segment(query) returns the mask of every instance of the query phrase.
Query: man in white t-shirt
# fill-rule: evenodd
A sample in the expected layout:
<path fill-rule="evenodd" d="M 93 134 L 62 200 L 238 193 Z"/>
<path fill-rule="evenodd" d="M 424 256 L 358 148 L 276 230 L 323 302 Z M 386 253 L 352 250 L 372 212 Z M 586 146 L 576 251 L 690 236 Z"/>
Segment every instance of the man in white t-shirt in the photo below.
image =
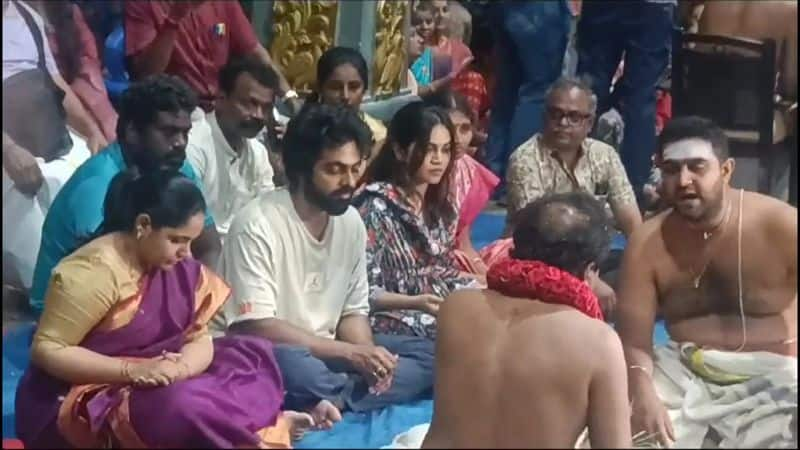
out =
<path fill-rule="evenodd" d="M 187 147 L 187 158 L 202 181 L 206 200 L 221 236 L 225 236 L 236 213 L 258 195 L 274 190 L 273 173 L 267 150 L 256 137 L 271 118 L 275 95 L 278 88 L 278 76 L 272 69 L 259 60 L 248 58 L 239 58 L 231 61 L 222 68 L 219 75 L 220 97 L 217 101 L 215 110 L 205 115 L 205 119 L 193 124 Z"/>
<path fill-rule="evenodd" d="M 329 425 L 340 418 L 340 410 L 364 411 L 415 399 L 431 391 L 433 379 L 433 342 L 423 338 L 404 336 L 372 335 L 367 316 L 369 311 L 366 260 L 366 229 L 358 213 L 350 204 L 365 159 L 370 152 L 371 134 L 357 114 L 343 107 L 309 103 L 289 124 L 284 139 L 284 163 L 290 187 L 262 195 L 239 212 L 232 223 L 223 250 L 220 269 L 235 293 L 214 325 L 217 329 L 228 328 L 228 332 L 256 334 L 275 342 L 275 354 L 282 371 L 286 391 L 285 408 L 325 412 L 317 415 L 318 424 Z"/>

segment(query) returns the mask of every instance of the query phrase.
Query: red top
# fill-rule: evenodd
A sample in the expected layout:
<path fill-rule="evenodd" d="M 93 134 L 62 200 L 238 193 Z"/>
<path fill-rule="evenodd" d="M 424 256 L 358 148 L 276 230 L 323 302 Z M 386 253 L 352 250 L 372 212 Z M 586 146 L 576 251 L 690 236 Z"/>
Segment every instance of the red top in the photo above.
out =
<path fill-rule="evenodd" d="M 478 71 L 467 69 L 456 77 L 451 86 L 453 90 L 462 94 L 466 99 L 474 113 L 474 119 L 481 123 L 491 107 L 486 80 Z"/>
<path fill-rule="evenodd" d="M 222 66 L 227 63 L 230 55 L 243 55 L 252 53 L 259 43 L 238 1 L 207 1 L 191 12 L 179 22 L 174 49 L 165 72 L 180 77 L 194 89 L 200 98 L 202 107 L 207 111 L 213 110 L 213 102 L 218 92 L 218 73 Z M 166 1 L 125 1 L 126 56 L 134 55 L 150 46 L 166 21 L 169 7 Z"/>

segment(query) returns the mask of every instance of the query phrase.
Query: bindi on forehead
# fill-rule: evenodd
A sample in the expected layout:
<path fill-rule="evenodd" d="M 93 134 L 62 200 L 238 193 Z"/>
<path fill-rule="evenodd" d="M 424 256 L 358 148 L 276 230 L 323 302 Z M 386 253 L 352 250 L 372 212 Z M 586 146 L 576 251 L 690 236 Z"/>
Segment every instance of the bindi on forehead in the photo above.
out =
<path fill-rule="evenodd" d="M 685 139 L 671 143 L 664 147 L 662 154 L 662 160 L 667 161 L 679 162 L 682 161 L 713 161 L 716 157 L 713 148 L 709 142 L 698 139 Z"/>

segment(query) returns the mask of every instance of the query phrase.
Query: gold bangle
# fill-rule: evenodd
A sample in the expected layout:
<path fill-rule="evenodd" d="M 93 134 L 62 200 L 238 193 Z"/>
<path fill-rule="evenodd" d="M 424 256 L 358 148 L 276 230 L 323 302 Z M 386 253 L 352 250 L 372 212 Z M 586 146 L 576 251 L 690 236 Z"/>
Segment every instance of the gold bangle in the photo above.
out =
<path fill-rule="evenodd" d="M 131 376 L 130 373 L 130 364 L 128 361 L 122 360 L 121 365 L 121 374 L 123 378 L 124 379 L 129 382 L 133 381 Z"/>

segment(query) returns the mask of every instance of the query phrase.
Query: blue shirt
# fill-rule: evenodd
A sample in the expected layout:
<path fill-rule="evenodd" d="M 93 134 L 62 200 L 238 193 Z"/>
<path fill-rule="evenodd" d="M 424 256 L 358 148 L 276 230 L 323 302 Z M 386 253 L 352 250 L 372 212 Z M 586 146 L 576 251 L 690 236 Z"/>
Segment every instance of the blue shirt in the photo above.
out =
<path fill-rule="evenodd" d="M 38 315 L 42 310 L 52 271 L 61 260 L 78 247 L 82 240 L 94 233 L 103 221 L 103 206 L 107 190 L 114 176 L 127 168 L 119 143 L 114 143 L 81 165 L 57 194 L 47 214 L 43 227 L 41 244 L 35 268 L 31 292 L 30 305 Z M 200 181 L 189 163 L 185 161 L 179 171 L 201 187 Z M 214 224 L 212 217 L 207 213 L 205 222 L 207 227 Z"/>

